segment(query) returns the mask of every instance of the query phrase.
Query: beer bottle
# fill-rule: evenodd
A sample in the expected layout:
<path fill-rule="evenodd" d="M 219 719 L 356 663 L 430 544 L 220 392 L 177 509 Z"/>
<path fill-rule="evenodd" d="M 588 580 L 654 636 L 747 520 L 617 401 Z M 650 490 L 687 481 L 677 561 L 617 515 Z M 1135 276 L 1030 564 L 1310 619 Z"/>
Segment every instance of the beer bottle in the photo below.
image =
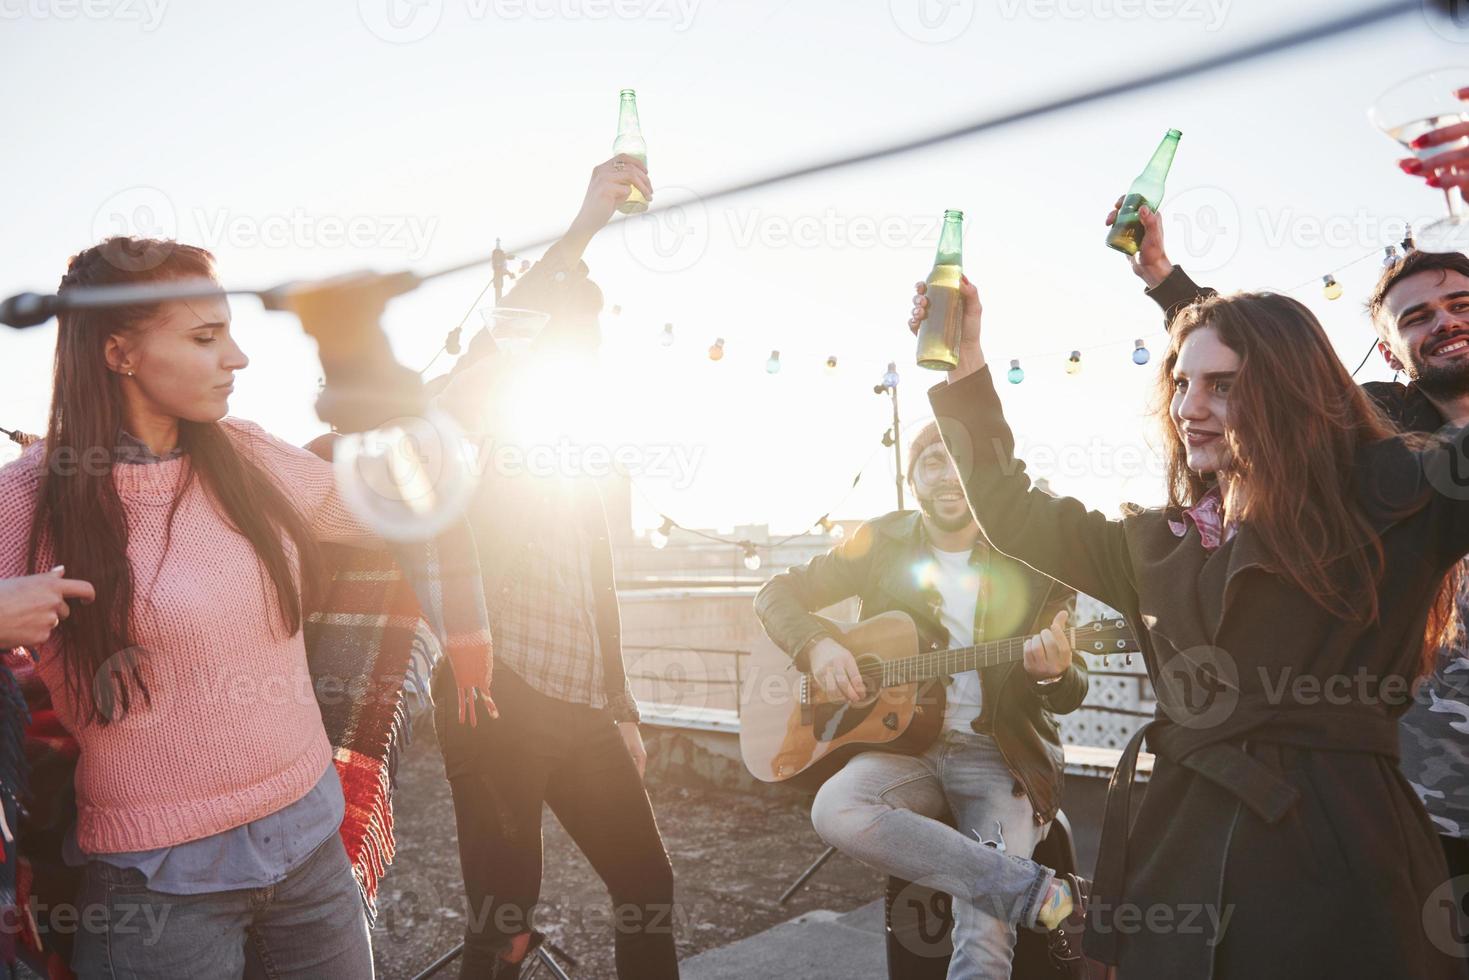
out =
<path fill-rule="evenodd" d="M 617 134 L 613 147 L 614 154 L 628 154 L 647 164 L 646 146 L 641 132 L 634 89 L 623 89 L 620 93 L 620 105 Z M 629 196 L 618 208 L 619 212 L 631 214 L 645 212 L 648 207 L 648 201 L 636 186 L 632 184 Z"/>
<path fill-rule="evenodd" d="M 927 314 L 920 326 L 917 349 L 917 365 L 922 368 L 945 371 L 954 369 L 958 362 L 958 348 L 962 336 L 963 298 L 961 294 L 962 266 L 962 211 L 946 210 L 940 239 L 932 269 L 926 281 Z"/>
<path fill-rule="evenodd" d="M 1119 209 L 1117 217 L 1107 234 L 1106 245 L 1130 255 L 1135 255 L 1139 250 L 1145 231 L 1138 214 L 1139 208 L 1144 204 L 1156 211 L 1163 197 L 1165 181 L 1173 160 L 1181 134 L 1180 130 L 1170 129 L 1157 148 L 1147 166 L 1131 185 Z"/>

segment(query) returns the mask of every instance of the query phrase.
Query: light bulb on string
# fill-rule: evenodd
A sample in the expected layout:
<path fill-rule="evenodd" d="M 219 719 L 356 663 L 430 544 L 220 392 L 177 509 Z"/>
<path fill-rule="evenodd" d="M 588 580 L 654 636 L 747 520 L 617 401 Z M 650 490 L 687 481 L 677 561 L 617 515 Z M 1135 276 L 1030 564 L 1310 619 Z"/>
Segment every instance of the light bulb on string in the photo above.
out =
<path fill-rule="evenodd" d="M 665 516 L 659 528 L 650 533 L 650 542 L 653 548 L 661 550 L 669 544 L 670 536 L 675 526 L 671 519 Z"/>
<path fill-rule="evenodd" d="M 746 570 L 755 571 L 761 567 L 761 559 L 753 544 L 748 541 L 743 541 L 740 546 L 743 550 L 743 563 Z"/>
<path fill-rule="evenodd" d="M 895 390 L 900 382 L 900 378 L 896 368 L 896 362 L 889 362 L 882 379 L 882 385 L 889 390 Z"/>
<path fill-rule="evenodd" d="M 1343 293 L 1343 288 L 1333 275 L 1329 274 L 1323 276 L 1323 294 L 1327 300 L 1335 300 L 1340 298 Z"/>
<path fill-rule="evenodd" d="M 826 360 L 826 367 L 828 372 L 835 372 L 838 362 L 837 356 L 829 356 Z"/>
<path fill-rule="evenodd" d="M 1401 243 L 1402 250 L 1405 255 L 1414 251 L 1416 247 L 1412 235 L 1411 226 L 1405 227 L 1405 236 Z"/>
<path fill-rule="evenodd" d="M 767 373 L 773 375 L 778 373 L 781 369 L 780 354 L 779 350 L 773 350 L 766 363 L 765 369 Z"/>
<path fill-rule="evenodd" d="M 1400 257 L 1396 246 L 1390 245 L 1385 247 L 1384 251 L 1383 268 L 1390 268 L 1398 263 Z"/>
<path fill-rule="evenodd" d="M 1019 384 L 1024 380 L 1025 374 L 1024 370 L 1021 368 L 1019 359 L 1012 359 L 1007 374 L 1008 381 L 1012 384 Z"/>
<path fill-rule="evenodd" d="M 1133 363 L 1140 366 L 1148 363 L 1150 359 L 1150 353 L 1145 345 L 1145 341 L 1139 338 L 1135 340 L 1135 347 L 1131 355 Z"/>
<path fill-rule="evenodd" d="M 1066 367 L 1066 373 L 1069 375 L 1076 375 L 1081 369 L 1081 352 L 1078 350 L 1073 350 L 1070 354 Z"/>
<path fill-rule="evenodd" d="M 711 361 L 720 361 L 724 355 L 724 346 L 725 342 L 724 338 L 717 338 L 715 342 L 708 350 L 708 356 Z"/>
<path fill-rule="evenodd" d="M 831 520 L 829 515 L 824 515 L 817 524 L 832 538 L 838 540 L 842 539 L 845 535 L 845 529 L 839 524 Z"/>
<path fill-rule="evenodd" d="M 666 348 L 672 346 L 674 342 L 673 323 L 664 323 L 663 332 L 660 341 L 661 345 Z"/>

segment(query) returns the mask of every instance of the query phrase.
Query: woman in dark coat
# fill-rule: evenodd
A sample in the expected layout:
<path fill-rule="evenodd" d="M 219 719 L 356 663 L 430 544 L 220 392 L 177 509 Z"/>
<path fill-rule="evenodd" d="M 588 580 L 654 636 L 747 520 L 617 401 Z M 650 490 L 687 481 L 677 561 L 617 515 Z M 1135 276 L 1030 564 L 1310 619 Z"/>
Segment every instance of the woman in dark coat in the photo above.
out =
<path fill-rule="evenodd" d="M 1109 798 L 1085 941 L 1086 955 L 1117 966 L 1120 980 L 1464 977 L 1468 936 L 1449 900 L 1442 859 L 1426 815 L 1396 765 L 1397 725 L 1423 661 L 1426 640 L 1446 627 L 1447 573 L 1469 548 L 1469 450 L 1464 429 L 1432 442 L 1395 435 L 1342 368 L 1316 318 L 1297 301 L 1268 293 L 1217 297 L 1193 307 L 1176 323 L 1160 374 L 1170 505 L 1160 509 L 1131 508 L 1121 521 L 1031 488 L 980 348 L 980 299 L 966 279 L 964 329 L 958 368 L 929 394 L 947 446 L 964 474 L 968 499 L 989 540 L 1002 551 L 1123 612 L 1136 634 L 1160 703 L 1145 733 L 1156 767 L 1130 832 L 1127 823 L 1132 770 L 1144 731 L 1127 746 Z M 916 329 L 927 305 L 921 284 L 910 326 Z"/>

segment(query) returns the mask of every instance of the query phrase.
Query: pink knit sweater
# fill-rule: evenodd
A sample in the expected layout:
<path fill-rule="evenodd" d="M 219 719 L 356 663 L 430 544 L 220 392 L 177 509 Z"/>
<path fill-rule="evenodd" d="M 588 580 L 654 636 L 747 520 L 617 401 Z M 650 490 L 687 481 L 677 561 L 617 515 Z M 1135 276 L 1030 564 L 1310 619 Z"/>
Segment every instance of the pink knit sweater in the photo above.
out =
<path fill-rule="evenodd" d="M 332 754 L 312 690 L 302 633 L 285 638 L 273 587 L 247 539 L 228 526 L 196 479 L 182 497 L 166 554 L 164 546 L 169 507 L 190 465 L 187 457 L 148 465 L 116 465 L 112 472 L 126 513 L 135 596 L 131 620 L 152 705 L 135 698 L 127 716 L 109 725 L 83 724 L 76 704 L 68 697 L 55 639 L 38 649 L 38 673 L 48 687 L 60 717 L 81 744 L 76 779 L 79 846 L 88 853 L 146 850 L 202 838 L 273 813 L 304 796 L 325 771 Z M 364 542 L 371 537 L 337 495 L 329 463 L 269 435 L 253 423 L 229 418 L 223 424 L 241 449 L 271 474 L 322 540 Z M 42 443 L 0 471 L 0 577 L 27 574 L 27 544 L 42 464 Z M 42 554 L 40 568 L 50 567 L 50 556 Z"/>

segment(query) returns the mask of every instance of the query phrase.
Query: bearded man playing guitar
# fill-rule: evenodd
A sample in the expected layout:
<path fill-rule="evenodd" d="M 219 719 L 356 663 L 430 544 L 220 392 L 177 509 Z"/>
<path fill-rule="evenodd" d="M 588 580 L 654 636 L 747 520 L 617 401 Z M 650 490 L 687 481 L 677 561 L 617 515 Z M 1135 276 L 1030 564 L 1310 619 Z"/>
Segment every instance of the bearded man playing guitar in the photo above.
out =
<path fill-rule="evenodd" d="M 756 598 L 756 612 L 771 639 L 817 681 L 826 697 L 859 704 L 874 695 L 875 679 L 815 611 L 857 595 L 864 619 L 896 610 L 909 614 L 918 628 L 920 653 L 1039 632 L 1024 643 L 1024 658 L 957 674 L 920 688 L 917 712 L 943 715 L 936 737 L 921 752 L 862 751 L 822 785 L 812 808 L 813 827 L 828 844 L 877 869 L 952 895 L 955 921 L 949 979 L 1009 977 L 1017 926 L 1051 932 L 1077 903 L 1080 883 L 1059 878 L 1029 859 L 1060 806 L 1064 755 L 1053 716 L 1079 708 L 1088 690 L 1087 668 L 1064 634 L 1075 593 L 988 546 L 969 510 L 958 473 L 932 422 L 910 447 L 908 479 L 922 512 L 897 511 L 868 522 L 836 548 L 770 579 Z"/>

